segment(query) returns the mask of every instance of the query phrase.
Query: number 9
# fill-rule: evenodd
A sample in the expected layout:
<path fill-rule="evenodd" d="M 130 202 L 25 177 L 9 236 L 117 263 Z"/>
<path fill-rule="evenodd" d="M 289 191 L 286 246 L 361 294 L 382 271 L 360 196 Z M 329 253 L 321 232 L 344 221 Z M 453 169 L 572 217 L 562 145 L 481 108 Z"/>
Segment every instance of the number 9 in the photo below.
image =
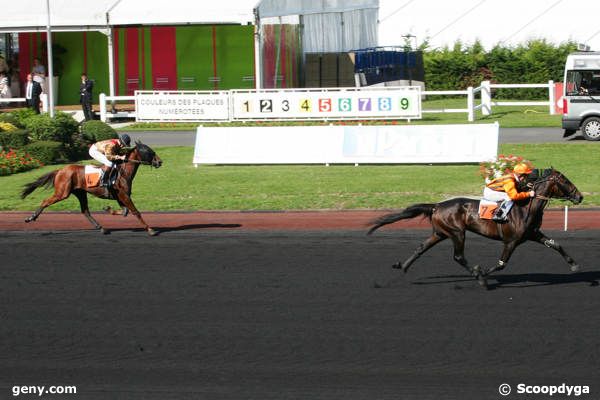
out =
<path fill-rule="evenodd" d="M 400 103 L 402 111 L 403 110 L 405 110 L 409 108 L 409 99 L 407 98 L 401 98 Z"/>

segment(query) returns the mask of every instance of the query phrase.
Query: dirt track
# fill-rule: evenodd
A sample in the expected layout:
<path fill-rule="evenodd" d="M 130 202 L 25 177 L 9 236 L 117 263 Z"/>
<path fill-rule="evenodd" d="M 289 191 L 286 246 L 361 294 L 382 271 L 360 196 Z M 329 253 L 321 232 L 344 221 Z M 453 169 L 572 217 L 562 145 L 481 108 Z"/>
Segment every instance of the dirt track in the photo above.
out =
<path fill-rule="evenodd" d="M 364 230 L 371 220 L 390 211 L 317 211 L 313 212 L 200 212 L 178 213 L 142 213 L 145 220 L 152 226 L 164 231 L 182 230 L 202 228 L 223 228 L 245 230 Z M 47 231 L 54 230 L 67 231 L 92 229 L 86 218 L 77 212 L 68 213 L 62 212 L 44 212 L 37 221 L 27 224 L 23 220 L 32 213 L 20 212 L 0 213 L 0 231 Z M 600 210 L 570 209 L 568 215 L 568 230 L 600 229 Z M 111 230 L 121 230 L 136 229 L 140 227 L 138 221 L 131 215 L 125 218 L 96 212 L 94 216 L 102 226 Z M 546 211 L 542 228 L 546 230 L 562 230 L 564 226 L 564 210 L 552 209 Z M 383 229 L 430 229 L 427 220 L 416 218 L 411 220 L 401 221 Z"/>
<path fill-rule="evenodd" d="M 600 389 L 598 332 L 600 231 L 555 232 L 551 233 L 582 266 L 582 272 L 572 274 L 559 254 L 539 244 L 527 243 L 517 249 L 507 268 L 490 280 L 493 290 L 485 291 L 452 260 L 452 244 L 446 240 L 426 253 L 406 276 L 389 265 L 408 256 L 429 233 L 420 229 L 379 232 L 371 238 L 358 231 L 283 231 L 182 228 L 153 237 L 126 229 L 107 236 L 92 231 L 18 232 L 0 231 L 0 317 L 0 398 L 11 398 L 12 385 L 76 385 L 77 396 L 42 396 L 47 398 L 98 400 L 267 399 L 380 400 L 497 400 L 500 383 L 538 385 L 590 385 L 592 394 L 577 399 L 596 400 Z M 465 253 L 471 262 L 489 266 L 497 260 L 501 244 L 469 234 Z M 232 213 L 230 221 L 214 214 L 192 223 L 249 222 Z M 550 397 L 510 394 L 509 399 L 544 399 Z"/>

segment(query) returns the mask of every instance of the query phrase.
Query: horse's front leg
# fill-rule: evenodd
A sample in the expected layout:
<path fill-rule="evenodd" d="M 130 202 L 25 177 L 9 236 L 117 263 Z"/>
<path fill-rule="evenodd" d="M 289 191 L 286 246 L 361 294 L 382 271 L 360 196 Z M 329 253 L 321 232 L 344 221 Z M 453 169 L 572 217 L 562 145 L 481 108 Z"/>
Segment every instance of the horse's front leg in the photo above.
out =
<path fill-rule="evenodd" d="M 119 192 L 118 197 L 119 203 L 123 205 L 136 217 L 145 228 L 150 236 L 154 236 L 158 234 L 158 232 L 152 229 L 143 219 L 140 212 L 136 208 L 131 199 L 126 193 Z"/>
<path fill-rule="evenodd" d="M 509 242 L 505 242 L 502 254 L 497 264 L 486 271 L 477 271 L 477 276 L 479 284 L 484 287 L 487 287 L 487 277 L 494 272 L 501 270 L 505 268 L 507 263 L 519 242 L 516 240 L 514 240 Z"/>
<path fill-rule="evenodd" d="M 544 245 L 549 248 L 553 249 L 560 253 L 563 258 L 570 266 L 570 270 L 573 272 L 579 271 L 580 267 L 571 256 L 566 253 L 560 244 L 553 239 L 550 238 L 540 231 L 537 231 L 534 236 L 529 240 L 535 241 Z"/>
<path fill-rule="evenodd" d="M 110 232 L 105 229 L 94 219 L 89 210 L 88 204 L 87 193 L 84 191 L 77 190 L 73 192 L 78 199 L 80 203 L 81 212 L 85 215 L 88 220 L 94 227 L 96 229 L 100 230 L 103 234 L 107 234 Z"/>

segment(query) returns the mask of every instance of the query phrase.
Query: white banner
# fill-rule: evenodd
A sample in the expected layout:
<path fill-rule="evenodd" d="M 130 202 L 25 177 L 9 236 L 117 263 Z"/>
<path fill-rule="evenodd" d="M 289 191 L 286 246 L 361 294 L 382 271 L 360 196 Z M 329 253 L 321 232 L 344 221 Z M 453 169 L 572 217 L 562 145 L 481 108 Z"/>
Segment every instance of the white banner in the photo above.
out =
<path fill-rule="evenodd" d="M 476 163 L 492 159 L 497 156 L 499 125 L 495 124 L 457 125 L 372 126 L 308 126 L 286 127 L 198 127 L 193 162 L 197 164 L 285 164 L 374 163 Z"/>
<path fill-rule="evenodd" d="M 152 122 L 183 121 L 225 121 L 229 120 L 229 91 L 135 91 L 136 115 L 136 121 Z"/>
<path fill-rule="evenodd" d="M 340 89 L 301 89 L 279 90 L 232 90 L 233 120 L 298 119 L 364 119 L 377 118 L 400 119 L 421 119 L 421 100 L 420 87 L 395 87 L 391 88 L 357 89 L 352 88 Z"/>

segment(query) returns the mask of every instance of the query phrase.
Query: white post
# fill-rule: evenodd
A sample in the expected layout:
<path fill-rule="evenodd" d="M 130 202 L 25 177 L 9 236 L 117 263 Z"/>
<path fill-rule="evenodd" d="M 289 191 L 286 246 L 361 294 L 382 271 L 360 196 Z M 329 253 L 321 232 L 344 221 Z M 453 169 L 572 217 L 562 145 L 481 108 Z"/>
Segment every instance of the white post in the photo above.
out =
<path fill-rule="evenodd" d="M 261 38 L 260 34 L 261 26 L 259 12 L 257 7 L 254 10 L 255 19 L 254 32 L 254 47 L 255 69 L 254 73 L 255 75 L 255 89 L 261 89 L 262 85 L 262 70 L 261 47 Z"/>
<path fill-rule="evenodd" d="M 47 88 L 48 86 L 49 95 L 47 100 L 50 117 L 54 117 L 54 102 L 53 95 L 54 91 L 53 76 L 53 64 L 52 41 L 51 31 L 50 10 L 50 0 L 46 0 L 47 18 L 47 25 L 46 29 L 47 37 L 47 43 L 48 65 L 48 73 L 46 78 L 48 82 Z"/>
<path fill-rule="evenodd" d="M 548 80 L 549 92 L 549 111 L 550 115 L 555 115 L 555 101 L 556 103 L 555 94 L 555 90 L 554 83 L 551 79 L 549 82 Z"/>
<path fill-rule="evenodd" d="M 492 112 L 491 98 L 491 94 L 490 81 L 482 81 L 481 84 L 482 90 L 481 88 L 481 93 L 482 115 L 490 115 Z"/>
<path fill-rule="evenodd" d="M 108 42 L 108 57 L 109 79 L 109 96 L 114 98 L 115 94 L 115 84 L 114 63 L 113 40 L 113 33 L 112 28 L 108 28 L 107 36 Z M 113 107 L 114 109 L 114 102 Z"/>
<path fill-rule="evenodd" d="M 100 115 L 100 119 L 102 122 L 106 122 L 107 117 L 106 108 L 106 95 L 103 93 L 102 92 L 99 96 Z"/>
<path fill-rule="evenodd" d="M 568 206 L 565 206 L 564 219 L 564 231 L 567 231 L 568 227 Z"/>
<path fill-rule="evenodd" d="M 475 119 L 474 100 L 473 86 L 469 86 L 467 89 L 467 99 L 468 117 L 468 121 L 472 123 Z"/>
<path fill-rule="evenodd" d="M 47 113 L 48 111 L 48 98 L 49 98 L 48 94 L 44 93 L 43 92 L 40 96 L 40 100 L 42 104 L 42 111 L 43 113 Z"/>

